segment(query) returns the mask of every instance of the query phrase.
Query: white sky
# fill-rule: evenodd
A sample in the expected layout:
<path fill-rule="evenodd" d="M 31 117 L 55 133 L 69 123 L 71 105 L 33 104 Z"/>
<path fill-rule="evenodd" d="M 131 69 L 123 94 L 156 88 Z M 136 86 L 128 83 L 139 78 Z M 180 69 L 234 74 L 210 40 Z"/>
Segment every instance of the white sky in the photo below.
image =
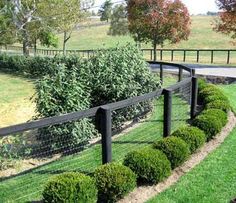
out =
<path fill-rule="evenodd" d="M 215 0 L 182 0 L 183 3 L 188 7 L 190 14 L 204 14 L 208 12 L 206 11 L 211 11 L 215 12 L 219 10 L 218 9 L 216 5 Z M 102 4 L 105 0 L 95 0 L 95 6 L 98 6 Z M 123 1 L 121 0 L 112 0 L 112 2 Z"/>

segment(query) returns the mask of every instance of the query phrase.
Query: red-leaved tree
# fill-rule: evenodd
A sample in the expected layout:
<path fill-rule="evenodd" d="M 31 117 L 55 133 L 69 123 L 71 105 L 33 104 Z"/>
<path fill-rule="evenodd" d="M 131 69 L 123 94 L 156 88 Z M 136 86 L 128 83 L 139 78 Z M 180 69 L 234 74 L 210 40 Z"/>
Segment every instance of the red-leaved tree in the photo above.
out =
<path fill-rule="evenodd" d="M 236 38 L 236 1 L 234 0 L 217 0 L 216 2 L 218 6 L 222 11 L 220 13 L 219 19 L 217 20 L 216 21 L 214 28 L 215 31 L 223 33 L 229 35 L 234 39 Z"/>
<path fill-rule="evenodd" d="M 137 42 L 152 42 L 154 50 L 154 60 L 156 60 L 156 49 L 157 45 L 163 46 L 165 41 L 169 41 L 171 43 L 176 43 L 182 40 L 187 40 L 190 33 L 190 23 L 191 25 L 190 16 L 188 10 L 184 4 L 179 0 L 127 0 L 127 6 L 129 26 L 129 30 L 132 35 Z"/>

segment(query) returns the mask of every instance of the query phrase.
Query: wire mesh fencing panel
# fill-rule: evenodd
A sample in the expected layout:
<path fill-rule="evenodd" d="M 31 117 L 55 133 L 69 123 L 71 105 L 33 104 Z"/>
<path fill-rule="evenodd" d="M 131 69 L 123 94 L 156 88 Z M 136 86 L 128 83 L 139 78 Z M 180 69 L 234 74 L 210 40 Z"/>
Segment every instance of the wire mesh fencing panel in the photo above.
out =
<path fill-rule="evenodd" d="M 132 106 L 117 110 L 112 112 L 113 118 L 113 127 L 112 150 L 112 160 L 122 162 L 126 154 L 132 151 L 147 147 L 153 144 L 157 140 L 161 138 L 163 133 L 163 100 L 160 95 L 156 98 L 147 100 L 148 101 L 138 103 L 138 104 Z M 120 127 L 118 132 L 114 124 L 115 116 L 122 114 L 127 115 L 126 112 L 130 112 L 133 111 L 133 113 Z"/>
<path fill-rule="evenodd" d="M 150 64 L 150 68 L 155 75 L 160 78 L 160 81 L 162 81 L 162 87 L 167 87 L 176 83 L 179 81 L 179 69 L 177 67 L 167 66 L 169 65 L 157 64 Z"/>
<path fill-rule="evenodd" d="M 177 88 L 172 91 L 172 110 L 171 121 L 172 125 L 171 129 L 172 133 L 174 131 L 179 127 L 186 124 L 187 120 L 191 119 L 190 118 L 190 113 L 191 95 L 192 86 L 191 81 Z"/>
<path fill-rule="evenodd" d="M 65 172 L 81 172 L 86 174 L 90 174 L 95 170 L 97 166 L 102 165 L 102 159 L 101 136 L 95 129 L 94 124 L 94 118 L 90 118 L 58 125 L 59 124 L 34 130 L 15 135 L 3 137 L 6 139 L 12 139 L 12 141 L 8 141 L 8 146 L 12 147 L 12 151 L 9 151 L 9 157 L 5 157 L 5 161 L 14 161 L 13 166 L 5 169 L 5 175 L 1 174 L 0 183 L 0 202 L 28 202 L 37 201 L 42 199 L 42 193 L 45 183 L 53 176 Z M 21 142 L 15 142 L 16 139 L 21 139 Z M 14 152 L 15 156 L 11 156 Z"/>

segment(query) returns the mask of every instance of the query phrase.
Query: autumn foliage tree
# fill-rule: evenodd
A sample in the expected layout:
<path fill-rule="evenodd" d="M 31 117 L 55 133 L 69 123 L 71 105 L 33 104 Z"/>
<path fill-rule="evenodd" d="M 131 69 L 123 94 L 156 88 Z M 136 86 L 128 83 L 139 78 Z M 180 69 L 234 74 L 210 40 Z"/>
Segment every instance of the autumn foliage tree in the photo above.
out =
<path fill-rule="evenodd" d="M 132 35 L 137 42 L 150 42 L 153 44 L 154 52 L 154 60 L 156 60 L 156 51 L 157 45 L 163 46 L 165 41 L 169 41 L 171 43 L 176 43 L 182 40 L 187 40 L 190 33 L 190 23 L 191 25 L 190 16 L 188 10 L 184 4 L 179 0 L 127 0 L 127 6 L 129 26 L 129 30 Z"/>
<path fill-rule="evenodd" d="M 236 1 L 234 0 L 217 0 L 216 2 L 221 11 L 220 14 L 218 21 L 217 19 L 214 28 L 215 31 L 223 33 L 229 35 L 234 39 L 236 38 Z"/>

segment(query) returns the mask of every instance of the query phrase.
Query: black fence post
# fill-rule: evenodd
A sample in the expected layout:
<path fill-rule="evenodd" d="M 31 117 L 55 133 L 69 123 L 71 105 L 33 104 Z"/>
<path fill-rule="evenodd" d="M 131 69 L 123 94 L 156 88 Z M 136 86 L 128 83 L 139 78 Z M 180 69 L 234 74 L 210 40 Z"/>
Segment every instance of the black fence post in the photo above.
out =
<path fill-rule="evenodd" d="M 197 77 L 192 77 L 192 85 L 191 100 L 191 119 L 194 119 L 196 115 L 197 109 L 197 102 L 198 88 L 198 84 Z"/>
<path fill-rule="evenodd" d="M 98 109 L 96 117 L 97 127 L 102 136 L 102 163 L 104 164 L 108 163 L 112 161 L 112 141 L 111 137 L 112 131 L 111 132 L 112 125 L 111 112 L 110 107 L 105 105 Z"/>
<path fill-rule="evenodd" d="M 197 51 L 197 63 L 199 63 L 199 55 L 200 51 L 198 49 Z"/>
<path fill-rule="evenodd" d="M 182 81 L 183 75 L 183 69 L 181 68 L 179 68 L 178 80 L 179 82 Z"/>
<path fill-rule="evenodd" d="M 214 63 L 214 52 L 215 51 L 211 50 L 211 63 Z"/>
<path fill-rule="evenodd" d="M 227 64 L 231 63 L 230 62 L 230 50 L 228 50 L 227 59 Z"/>
<path fill-rule="evenodd" d="M 174 50 L 171 50 L 171 61 L 175 60 L 174 59 Z"/>
<path fill-rule="evenodd" d="M 186 60 L 186 50 L 184 50 L 183 62 L 187 61 Z"/>
<path fill-rule="evenodd" d="M 166 137 L 171 135 L 171 123 L 172 107 L 172 91 L 167 89 L 165 89 L 163 90 L 164 98 L 164 115 L 163 132 L 163 136 Z"/>
<path fill-rule="evenodd" d="M 191 69 L 191 75 L 192 77 L 196 75 L 196 70 L 195 69 Z"/>
<path fill-rule="evenodd" d="M 160 53 L 160 59 L 162 62 L 163 58 L 163 50 L 161 48 Z"/>
<path fill-rule="evenodd" d="M 160 80 L 162 85 L 164 81 L 163 80 L 163 66 L 164 65 L 160 64 Z"/>

